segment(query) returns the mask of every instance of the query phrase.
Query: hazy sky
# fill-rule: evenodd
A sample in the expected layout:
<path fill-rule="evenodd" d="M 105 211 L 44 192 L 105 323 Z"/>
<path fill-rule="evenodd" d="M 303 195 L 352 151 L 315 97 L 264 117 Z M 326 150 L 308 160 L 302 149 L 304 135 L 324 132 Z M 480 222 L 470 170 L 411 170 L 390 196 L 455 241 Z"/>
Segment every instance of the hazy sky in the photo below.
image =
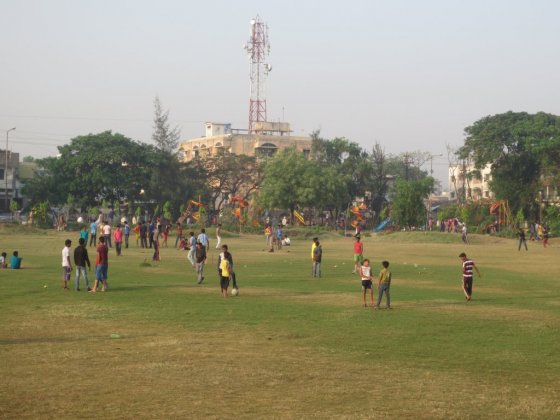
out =
<path fill-rule="evenodd" d="M 151 142 L 154 96 L 159 95 L 164 107 L 170 109 L 171 122 L 181 127 L 183 140 L 204 134 L 204 121 L 231 122 L 236 129 L 248 127 L 249 63 L 243 47 L 249 38 L 250 19 L 258 14 L 269 26 L 272 71 L 266 84 L 269 121 L 283 118 L 291 123 L 295 134 L 307 134 L 319 128 L 325 138 L 343 136 L 369 149 L 377 140 L 390 153 L 419 150 L 446 155 L 446 145 L 462 145 L 464 128 L 483 116 L 510 111 L 560 113 L 560 0 L 421 0 L 316 1 L 296 0 L 272 1 L 200 1 L 0 0 L 0 130 L 18 127 L 10 136 L 10 149 L 21 154 L 42 157 L 57 154 L 57 147 L 77 135 L 112 130 L 139 141 Z M 435 174 L 442 179 L 446 173 L 447 158 L 434 158 Z"/>

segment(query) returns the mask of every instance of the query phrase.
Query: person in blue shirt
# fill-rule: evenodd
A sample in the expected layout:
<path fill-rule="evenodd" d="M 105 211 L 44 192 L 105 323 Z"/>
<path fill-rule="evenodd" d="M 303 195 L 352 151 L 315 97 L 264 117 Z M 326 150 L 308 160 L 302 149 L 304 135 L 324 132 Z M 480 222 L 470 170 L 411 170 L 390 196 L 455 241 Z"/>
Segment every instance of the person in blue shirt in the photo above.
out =
<path fill-rule="evenodd" d="M 125 221 L 124 224 L 124 236 L 125 248 L 128 248 L 129 246 L 129 245 L 130 226 L 127 221 Z"/>
<path fill-rule="evenodd" d="M 93 219 L 90 225 L 90 237 L 89 246 L 91 247 L 93 243 L 94 248 L 95 247 L 97 246 L 96 243 L 97 224 Z"/>
<path fill-rule="evenodd" d="M 20 269 L 21 267 L 21 265 L 22 257 L 19 257 L 18 252 L 19 251 L 14 251 L 10 261 L 10 265 L 11 269 Z"/>

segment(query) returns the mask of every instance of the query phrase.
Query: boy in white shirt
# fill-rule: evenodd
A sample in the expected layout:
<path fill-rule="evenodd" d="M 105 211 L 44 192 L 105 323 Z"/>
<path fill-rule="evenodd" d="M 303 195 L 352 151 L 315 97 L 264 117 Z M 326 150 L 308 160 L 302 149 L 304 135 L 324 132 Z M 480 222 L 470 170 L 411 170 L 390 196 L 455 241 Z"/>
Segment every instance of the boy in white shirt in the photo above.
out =
<path fill-rule="evenodd" d="M 62 256 L 62 260 L 63 282 L 63 289 L 69 290 L 68 286 L 68 282 L 70 278 L 72 270 L 72 266 L 70 258 L 70 254 L 71 240 L 67 239 L 65 242 L 65 246 L 61 252 Z"/>

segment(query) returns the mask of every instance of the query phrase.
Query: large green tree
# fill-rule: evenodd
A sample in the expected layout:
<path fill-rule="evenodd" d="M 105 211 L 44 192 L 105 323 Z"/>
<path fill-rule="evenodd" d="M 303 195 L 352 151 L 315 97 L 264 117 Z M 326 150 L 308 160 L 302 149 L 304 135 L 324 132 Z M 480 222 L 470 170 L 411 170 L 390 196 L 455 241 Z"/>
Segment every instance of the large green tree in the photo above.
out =
<path fill-rule="evenodd" d="M 521 209 L 528 210 L 535 205 L 535 198 L 542 187 L 542 182 L 545 178 L 554 183 L 553 188 L 558 186 L 560 154 L 560 117 L 544 113 L 531 114 L 524 112 L 511 112 L 484 117 L 465 129 L 466 138 L 463 146 L 459 151 L 459 157 L 463 159 L 472 159 L 479 170 L 488 164 L 492 164 L 492 177 L 491 186 L 497 198 L 509 200 L 511 209 L 515 212 Z"/>
<path fill-rule="evenodd" d="M 162 204 L 166 201 L 170 201 L 178 208 L 199 184 L 192 181 L 199 178 L 195 169 L 180 163 L 175 156 L 157 149 L 153 146 L 134 141 L 120 134 L 107 131 L 101 133 L 75 137 L 66 145 L 59 147 L 59 156 L 37 160 L 38 168 L 35 177 L 26 184 L 24 193 L 34 203 L 48 201 L 53 205 L 61 205 L 71 199 L 77 207 L 85 208 L 99 205 L 103 201 L 110 203 L 118 202 Z"/>
<path fill-rule="evenodd" d="M 409 228 L 423 226 L 426 221 L 426 208 L 424 205 L 424 200 L 431 192 L 433 188 L 433 178 L 429 177 L 420 180 L 409 181 L 401 179 L 396 182 L 395 189 L 393 193 L 392 217 L 399 225 Z"/>

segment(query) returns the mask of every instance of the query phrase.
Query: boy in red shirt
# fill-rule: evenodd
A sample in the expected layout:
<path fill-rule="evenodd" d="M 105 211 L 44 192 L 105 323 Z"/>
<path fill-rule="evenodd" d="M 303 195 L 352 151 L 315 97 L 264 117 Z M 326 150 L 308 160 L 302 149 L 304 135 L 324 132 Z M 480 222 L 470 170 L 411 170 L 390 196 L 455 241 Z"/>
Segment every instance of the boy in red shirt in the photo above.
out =
<path fill-rule="evenodd" d="M 100 282 L 102 283 L 102 287 L 101 291 L 105 292 L 107 288 L 108 266 L 108 248 L 105 242 L 105 237 L 99 237 L 99 244 L 97 248 L 96 267 L 96 278 L 95 283 L 93 288 L 90 292 L 94 293 L 96 292 Z"/>
<path fill-rule="evenodd" d="M 354 271 L 351 273 L 353 274 L 357 273 L 363 262 L 363 244 L 360 240 L 360 236 L 356 236 L 355 238 L 354 249 Z"/>

